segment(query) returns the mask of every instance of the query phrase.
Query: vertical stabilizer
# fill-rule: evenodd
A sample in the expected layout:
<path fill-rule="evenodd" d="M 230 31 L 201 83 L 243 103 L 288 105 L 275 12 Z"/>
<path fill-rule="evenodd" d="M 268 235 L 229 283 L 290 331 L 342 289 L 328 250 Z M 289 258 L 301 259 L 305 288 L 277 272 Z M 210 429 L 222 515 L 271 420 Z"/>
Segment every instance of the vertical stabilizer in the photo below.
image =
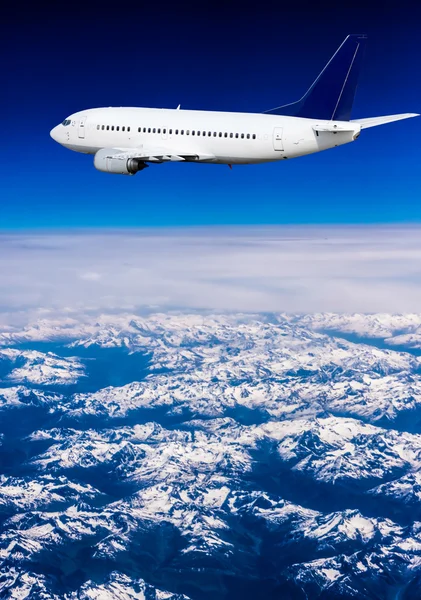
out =
<path fill-rule="evenodd" d="M 304 96 L 297 102 L 275 108 L 264 112 L 271 114 L 328 120 L 349 121 L 361 67 L 367 37 L 362 34 L 352 34 L 347 37 L 320 74 Z"/>

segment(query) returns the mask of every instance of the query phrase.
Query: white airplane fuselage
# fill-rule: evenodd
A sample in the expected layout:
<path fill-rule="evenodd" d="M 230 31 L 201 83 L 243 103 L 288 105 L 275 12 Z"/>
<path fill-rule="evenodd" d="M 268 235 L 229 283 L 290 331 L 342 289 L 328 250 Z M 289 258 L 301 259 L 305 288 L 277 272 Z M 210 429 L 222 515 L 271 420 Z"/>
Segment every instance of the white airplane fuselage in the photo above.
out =
<path fill-rule="evenodd" d="M 66 119 L 67 125 L 60 124 L 52 130 L 51 136 L 64 147 L 80 153 L 95 154 L 100 150 L 106 148 L 123 149 L 162 148 L 167 155 L 197 155 L 197 161 L 224 164 L 251 164 L 290 159 L 345 144 L 358 138 L 362 126 L 357 123 L 327 121 L 294 117 L 287 117 L 263 114 L 168 109 L 123 108 L 95 108 L 75 113 Z M 337 126 L 338 132 L 331 132 Z M 345 125 L 346 131 L 340 131 Z M 328 127 L 330 131 L 322 131 Z"/>

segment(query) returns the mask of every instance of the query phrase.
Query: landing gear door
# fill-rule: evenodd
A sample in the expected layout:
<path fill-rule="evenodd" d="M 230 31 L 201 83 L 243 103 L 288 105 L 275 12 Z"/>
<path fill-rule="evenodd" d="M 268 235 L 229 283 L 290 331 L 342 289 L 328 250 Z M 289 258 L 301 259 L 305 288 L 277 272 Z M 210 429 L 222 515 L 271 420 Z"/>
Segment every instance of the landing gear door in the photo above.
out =
<path fill-rule="evenodd" d="M 87 118 L 85 115 L 83 118 L 82 116 L 79 123 L 78 132 L 78 137 L 81 138 L 85 138 L 85 126 Z"/>
<path fill-rule="evenodd" d="M 281 127 L 275 127 L 273 133 L 273 146 L 275 151 L 282 151 L 284 150 L 282 137 L 283 133 L 283 128 Z"/>

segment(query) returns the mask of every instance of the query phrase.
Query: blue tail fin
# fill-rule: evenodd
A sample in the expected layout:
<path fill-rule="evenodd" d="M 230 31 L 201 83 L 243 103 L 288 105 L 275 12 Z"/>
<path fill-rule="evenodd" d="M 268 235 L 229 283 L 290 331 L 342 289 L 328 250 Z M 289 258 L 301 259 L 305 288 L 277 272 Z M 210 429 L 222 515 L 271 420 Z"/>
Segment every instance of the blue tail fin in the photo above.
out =
<path fill-rule="evenodd" d="M 347 37 L 304 96 L 297 102 L 276 108 L 265 112 L 271 114 L 328 120 L 334 120 L 349 121 L 362 62 L 366 40 L 366 36 L 361 34 L 354 34 Z"/>

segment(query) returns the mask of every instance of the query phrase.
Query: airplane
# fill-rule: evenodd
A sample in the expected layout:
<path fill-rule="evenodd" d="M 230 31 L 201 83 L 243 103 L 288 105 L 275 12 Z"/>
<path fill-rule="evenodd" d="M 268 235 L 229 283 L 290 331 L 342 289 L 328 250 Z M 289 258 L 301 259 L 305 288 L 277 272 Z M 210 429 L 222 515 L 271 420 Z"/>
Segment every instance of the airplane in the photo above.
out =
<path fill-rule="evenodd" d="M 233 165 L 262 163 L 290 159 L 332 148 L 354 141 L 360 136 L 360 130 L 420 115 L 409 113 L 351 120 L 351 112 L 367 36 L 362 34 L 352 34 L 347 37 L 306 93 L 296 102 L 259 113 L 243 113 L 191 110 L 144 108 L 116 107 L 89 109 L 72 114 L 50 131 L 51 137 L 62 146 L 77 152 L 94 155 L 94 165 L 99 171 L 116 174 L 133 175 L 153 163 L 178 162 L 189 162 Z"/>

